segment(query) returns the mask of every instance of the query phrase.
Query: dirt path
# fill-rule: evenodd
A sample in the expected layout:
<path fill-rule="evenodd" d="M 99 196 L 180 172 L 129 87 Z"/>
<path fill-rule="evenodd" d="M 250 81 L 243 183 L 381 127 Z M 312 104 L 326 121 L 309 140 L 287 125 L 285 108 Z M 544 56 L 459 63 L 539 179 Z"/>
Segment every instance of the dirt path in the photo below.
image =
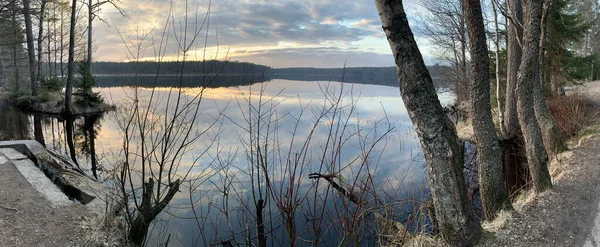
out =
<path fill-rule="evenodd" d="M 569 145 L 571 150 L 561 154 L 559 160 L 552 163 L 550 167 L 554 185 L 551 190 L 536 196 L 530 196 L 516 205 L 515 210 L 509 213 L 505 222 L 495 227 L 486 227 L 489 232 L 481 246 L 583 246 L 587 247 L 600 246 L 600 124 L 600 116 L 590 116 L 597 120 L 595 125 L 591 127 L 590 135 L 574 141 Z M 600 106 L 600 81 L 588 83 L 579 89 L 586 94 Z"/>
<path fill-rule="evenodd" d="M 87 212 L 83 206 L 76 203 L 72 203 L 68 205 L 59 207 L 51 207 L 50 202 L 39 193 L 22 175 L 12 162 L 5 160 L 1 155 L 0 166 L 0 246 L 87 246 L 84 242 L 84 236 L 85 232 L 81 225 L 82 217 Z"/>

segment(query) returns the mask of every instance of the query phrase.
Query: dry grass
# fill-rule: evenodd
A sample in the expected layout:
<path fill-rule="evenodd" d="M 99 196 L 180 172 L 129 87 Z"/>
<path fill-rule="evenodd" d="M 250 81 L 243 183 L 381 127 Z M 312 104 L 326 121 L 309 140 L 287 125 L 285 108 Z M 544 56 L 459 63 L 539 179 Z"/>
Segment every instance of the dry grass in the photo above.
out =
<path fill-rule="evenodd" d="M 512 216 L 511 211 L 503 210 L 498 213 L 498 214 L 494 220 L 490 221 L 486 221 L 482 223 L 482 226 L 484 230 L 489 231 L 496 231 L 500 229 L 505 226 L 508 221 L 512 220 Z"/>
<path fill-rule="evenodd" d="M 86 232 L 84 241 L 85 241 L 86 246 L 102 246 L 106 247 L 129 246 L 124 239 L 123 225 L 115 218 L 99 217 L 93 217 L 87 218 L 87 217 L 83 219 L 82 226 Z"/>
<path fill-rule="evenodd" d="M 513 206 L 516 211 L 522 211 L 523 208 L 528 205 L 535 200 L 536 196 L 536 194 L 533 189 L 529 189 L 531 190 L 523 190 L 518 194 L 513 203 Z"/>
<path fill-rule="evenodd" d="M 404 246 L 411 247 L 446 247 L 448 246 L 440 237 L 432 235 L 424 234 L 418 234 L 409 239 Z"/>
<path fill-rule="evenodd" d="M 550 173 L 553 179 L 553 181 L 560 180 L 562 177 L 570 172 L 571 168 L 568 161 L 570 160 L 574 152 L 570 151 L 566 151 L 561 153 L 560 153 L 550 162 L 549 167 Z"/>
<path fill-rule="evenodd" d="M 457 123 L 455 125 L 459 139 L 466 140 L 470 140 L 468 141 L 474 142 L 474 135 L 473 128 L 471 124 L 471 119 L 469 118 L 464 121 L 460 121 Z"/>

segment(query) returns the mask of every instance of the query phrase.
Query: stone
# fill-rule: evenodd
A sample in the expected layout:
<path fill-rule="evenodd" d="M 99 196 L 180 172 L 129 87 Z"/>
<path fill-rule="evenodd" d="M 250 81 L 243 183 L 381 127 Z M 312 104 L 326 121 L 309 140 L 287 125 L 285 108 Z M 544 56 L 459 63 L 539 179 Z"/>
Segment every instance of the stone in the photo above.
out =
<path fill-rule="evenodd" d="M 27 159 L 27 156 L 26 156 L 19 152 L 14 149 L 10 148 L 0 148 L 0 153 L 7 157 L 8 159 L 13 160 L 18 160 Z"/>

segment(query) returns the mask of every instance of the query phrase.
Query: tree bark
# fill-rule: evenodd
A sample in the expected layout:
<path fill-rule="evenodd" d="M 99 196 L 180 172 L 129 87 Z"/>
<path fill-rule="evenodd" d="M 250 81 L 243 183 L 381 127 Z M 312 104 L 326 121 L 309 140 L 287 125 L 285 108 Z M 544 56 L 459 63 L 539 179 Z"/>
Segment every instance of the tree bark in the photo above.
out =
<path fill-rule="evenodd" d="M 31 92 L 32 96 L 37 96 L 39 87 L 36 81 L 37 77 L 37 73 L 36 70 L 37 66 L 35 56 L 34 38 L 33 35 L 32 22 L 30 10 L 30 0 L 23 0 L 23 4 L 24 8 L 23 10 L 25 21 L 28 56 L 30 74 Z"/>
<path fill-rule="evenodd" d="M 464 0 L 463 4 L 466 11 L 466 17 L 469 36 L 469 40 L 471 59 L 471 72 L 470 87 L 471 109 L 471 118 L 477 150 L 477 155 L 479 167 L 479 180 L 482 204 L 484 213 L 486 219 L 492 220 L 501 209 L 510 208 L 510 203 L 504 179 L 500 148 L 493 119 L 491 112 L 490 97 L 490 84 L 488 50 L 486 43 L 486 36 L 480 0 Z"/>
<path fill-rule="evenodd" d="M 437 220 L 440 232 L 445 241 L 454 246 L 474 246 L 481 236 L 481 230 L 479 224 L 475 221 L 470 202 L 467 197 L 463 174 L 463 159 L 462 148 L 460 144 L 454 127 L 441 106 L 429 73 L 424 63 L 410 27 L 401 1 L 387 0 L 375 0 L 376 6 L 397 65 L 401 94 L 411 119 L 414 124 L 422 146 Z"/>
<path fill-rule="evenodd" d="M 0 87 L 6 86 L 8 81 L 7 78 L 6 73 L 4 68 L 5 68 L 4 64 L 4 60 L 2 56 L 2 50 L 0 47 Z"/>
<path fill-rule="evenodd" d="M 65 104 L 64 113 L 68 115 L 72 115 L 72 92 L 74 72 L 74 50 L 75 42 L 74 38 L 75 34 L 76 10 L 77 10 L 76 5 L 77 1 L 73 0 L 72 5 L 70 21 L 69 43 L 68 66 L 67 79 L 65 91 Z"/>
<path fill-rule="evenodd" d="M 544 4 L 545 4 L 543 11 L 540 31 L 541 31 L 538 60 L 540 65 L 539 66 L 538 80 L 533 83 L 534 99 L 534 106 L 536 118 L 539 123 L 545 148 L 550 160 L 557 155 L 564 143 L 560 135 L 555 121 L 549 109 L 545 99 L 545 94 L 543 88 L 543 78 L 544 70 L 543 72 L 546 29 L 545 27 L 550 1 L 546 0 Z M 554 95 L 557 92 L 553 92 Z"/>
<path fill-rule="evenodd" d="M 15 90 L 19 95 L 20 93 L 20 70 L 18 61 L 19 61 L 18 54 L 19 56 L 19 47 L 18 43 L 20 43 L 18 26 L 16 18 L 16 10 L 14 10 L 13 13 L 12 18 L 12 22 L 14 34 L 13 47 L 13 56 L 14 76 Z"/>
<path fill-rule="evenodd" d="M 551 178 L 547 166 L 548 157 L 545 150 L 539 125 L 536 116 L 534 108 L 534 84 L 539 84 L 539 64 L 538 60 L 539 54 L 540 32 L 540 26 L 542 6 L 542 1 L 536 0 L 525 0 L 526 19 L 524 24 L 523 51 L 522 61 L 518 71 L 517 85 L 518 105 L 518 116 L 524 138 L 529 168 L 532 179 L 533 187 L 536 192 L 541 192 L 551 187 Z"/>
<path fill-rule="evenodd" d="M 540 84 L 544 89 L 547 79 L 547 72 L 545 60 L 546 59 L 545 54 L 546 49 L 547 31 L 547 23 L 549 11 L 552 4 L 552 0 L 544 0 L 544 6 L 542 15 L 541 26 L 540 51 L 539 49 L 540 76 Z M 557 92 L 552 92 L 553 95 Z"/>
<path fill-rule="evenodd" d="M 517 96 L 516 92 L 517 74 L 521 62 L 522 50 L 519 40 L 522 39 L 522 29 L 521 25 L 523 17 L 521 0 L 509 0 L 510 17 L 508 17 L 513 19 L 508 23 L 508 49 L 506 94 L 505 101 L 505 107 L 504 134 L 506 139 L 513 138 L 520 135 L 520 129 L 517 111 Z"/>

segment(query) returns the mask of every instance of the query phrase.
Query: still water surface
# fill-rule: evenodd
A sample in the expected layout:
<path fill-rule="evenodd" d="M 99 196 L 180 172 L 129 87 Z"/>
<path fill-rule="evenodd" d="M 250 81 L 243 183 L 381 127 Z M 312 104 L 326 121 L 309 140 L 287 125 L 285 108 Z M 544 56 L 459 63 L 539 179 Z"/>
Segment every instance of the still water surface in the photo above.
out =
<path fill-rule="evenodd" d="M 198 128 L 209 130 L 184 153 L 181 160 L 181 171 L 191 170 L 189 177 L 201 179 L 185 183 L 166 211 L 160 214 L 151 230 L 149 245 L 161 244 L 170 239 L 169 246 L 225 245 L 231 241 L 254 241 L 245 233 L 254 232 L 251 192 L 257 181 L 251 181 L 247 151 L 248 127 L 247 121 L 253 109 L 247 107 L 249 101 L 255 107 L 268 101 L 276 117 L 276 130 L 270 130 L 276 143 L 279 161 L 291 159 L 286 153 L 291 145 L 293 153 L 301 149 L 307 136 L 311 137 L 304 165 L 299 168 L 294 180 L 302 194 L 295 217 L 298 236 L 300 245 L 309 245 L 314 236 L 322 238 L 321 246 L 337 243 L 343 236 L 344 228 L 351 224 L 342 221 L 344 217 L 352 214 L 339 209 L 343 204 L 347 210 L 349 204 L 325 184 L 316 187 L 317 181 L 308 179 L 308 174 L 314 172 L 324 173 L 334 171 L 350 183 L 364 184 L 366 180 L 377 194 L 369 196 L 379 201 L 399 201 L 411 198 L 417 202 L 400 206 L 405 212 L 394 217 L 399 220 L 406 220 L 414 211 L 413 207 L 427 198 L 426 179 L 419 142 L 397 88 L 384 86 L 306 81 L 275 80 L 246 86 L 212 88 L 205 91 L 200 109 L 200 116 L 194 123 Z M 74 136 L 79 162 L 89 169 L 94 152 L 101 168 L 100 177 L 106 178 L 109 170 L 122 160 L 123 135 L 120 125 L 123 113 L 131 110 L 130 100 L 135 91 L 128 87 L 96 88 L 106 99 L 119 107 L 120 111 L 108 113 L 101 117 L 76 119 Z M 0 139 L 36 139 L 51 149 L 68 154 L 64 128 L 66 121 L 47 116 L 24 114 L 4 106 L 0 115 Z M 326 148 L 333 127 L 340 122 L 330 114 L 318 119 L 319 114 L 327 103 L 325 95 L 342 96 L 338 114 L 346 131 L 336 136 L 344 140 L 335 151 Z M 269 245 L 285 245 L 289 244 L 275 200 L 269 200 L 266 210 Z M 270 169 L 273 173 L 271 183 L 276 188 L 284 188 L 291 175 L 283 166 Z M 167 100 L 169 88 L 155 88 L 155 99 Z M 148 100 L 152 89 L 139 89 L 140 101 Z M 200 88 L 186 88 L 183 92 L 186 97 L 194 97 Z M 441 102 L 449 103 L 454 99 L 450 93 L 443 93 L 439 95 Z M 221 184 L 230 184 L 228 201 L 224 198 Z M 365 245 L 371 245 L 373 240 L 369 236 L 361 238 Z M 323 159 L 325 148 L 333 156 Z M 315 233 L 315 221 L 319 222 L 320 233 Z M 324 167 L 322 163 L 336 164 L 332 167 Z M 357 231 L 367 231 L 356 226 Z M 280 191 L 280 198 L 287 196 Z M 164 102 L 156 107 L 164 107 Z"/>

